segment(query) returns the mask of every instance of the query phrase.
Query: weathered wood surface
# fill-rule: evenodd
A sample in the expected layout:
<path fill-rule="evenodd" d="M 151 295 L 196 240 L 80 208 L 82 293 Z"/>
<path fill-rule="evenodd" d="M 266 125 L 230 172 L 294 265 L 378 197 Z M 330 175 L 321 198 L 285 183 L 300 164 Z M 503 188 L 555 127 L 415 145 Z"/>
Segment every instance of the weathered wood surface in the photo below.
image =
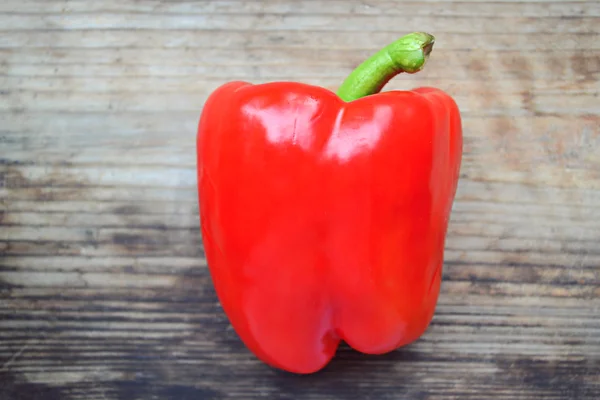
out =
<path fill-rule="evenodd" d="M 3 0 L 0 4 L 0 255 L 0 399 L 194 399 L 227 398 L 318 399 L 434 399 L 439 398 L 600 399 L 600 2 L 590 1 L 292 1 L 59 1 Z M 416 344 L 383 357 L 364 356 L 344 348 L 326 370 L 305 378 L 274 371 L 257 361 L 241 344 L 219 307 L 206 269 L 198 223 L 195 172 L 194 136 L 198 116 L 208 92 L 229 79 L 243 79 L 258 82 L 280 79 L 300 80 L 334 89 L 362 59 L 398 36 L 413 30 L 431 31 L 438 39 L 430 62 L 422 73 L 396 78 L 389 89 L 435 84 L 456 97 L 464 115 L 465 159 L 448 237 L 443 287 L 437 313 L 429 330 Z"/>

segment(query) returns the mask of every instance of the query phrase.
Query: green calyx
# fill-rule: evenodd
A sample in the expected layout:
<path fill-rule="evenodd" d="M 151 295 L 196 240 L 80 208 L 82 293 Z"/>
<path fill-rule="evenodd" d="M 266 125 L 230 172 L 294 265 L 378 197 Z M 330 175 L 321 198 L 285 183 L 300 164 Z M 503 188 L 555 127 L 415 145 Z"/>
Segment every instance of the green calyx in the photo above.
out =
<path fill-rule="evenodd" d="M 435 37 L 425 32 L 414 32 L 402 37 L 384 48 L 369 58 L 356 68 L 346 79 L 339 88 L 337 94 L 343 100 L 348 102 L 363 97 L 380 92 L 387 82 L 399 73 L 416 73 L 423 68 L 433 48 Z"/>

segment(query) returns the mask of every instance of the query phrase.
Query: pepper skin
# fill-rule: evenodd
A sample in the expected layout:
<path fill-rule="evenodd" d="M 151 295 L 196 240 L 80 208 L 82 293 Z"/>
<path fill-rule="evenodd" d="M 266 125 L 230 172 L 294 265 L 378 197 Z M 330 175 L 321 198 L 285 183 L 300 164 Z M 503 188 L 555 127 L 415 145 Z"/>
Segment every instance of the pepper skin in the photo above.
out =
<path fill-rule="evenodd" d="M 417 339 L 424 333 L 433 316 L 440 288 L 445 236 L 458 181 L 462 152 L 461 118 L 456 104 L 450 96 L 435 87 L 377 93 L 382 86 L 381 82 L 361 93 L 354 80 L 343 98 L 326 89 L 301 83 L 281 82 L 256 85 L 235 81 L 219 87 L 207 100 L 199 123 L 197 140 L 199 204 L 204 247 L 211 276 L 224 311 L 243 342 L 259 358 L 273 367 L 296 373 L 311 373 L 322 369 L 334 355 L 341 339 L 360 352 L 375 354 L 390 352 Z M 375 79 L 388 80 L 391 72 L 387 71 Z M 367 68 L 369 76 L 378 73 Z"/>

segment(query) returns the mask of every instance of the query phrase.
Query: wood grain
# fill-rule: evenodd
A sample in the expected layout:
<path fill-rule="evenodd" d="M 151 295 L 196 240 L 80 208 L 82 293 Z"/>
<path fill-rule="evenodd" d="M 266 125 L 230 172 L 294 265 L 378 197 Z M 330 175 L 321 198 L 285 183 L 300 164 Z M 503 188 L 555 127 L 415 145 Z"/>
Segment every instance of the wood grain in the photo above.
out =
<path fill-rule="evenodd" d="M 77 1 L 3 0 L 0 11 L 0 399 L 168 399 L 257 398 L 282 399 L 600 399 L 600 2 L 591 1 L 317 1 L 235 0 L 213 1 Z M 360 61 L 401 34 L 422 29 L 436 34 L 436 48 L 425 71 L 393 80 L 389 90 L 425 85 L 439 86 L 456 98 L 463 114 L 466 153 L 448 235 L 441 298 L 431 327 L 418 342 L 385 356 L 364 356 L 344 347 L 326 370 L 304 378 L 273 370 L 258 362 L 236 337 L 220 307 L 208 274 L 200 235 L 195 180 L 194 138 L 197 121 L 207 95 L 220 84 L 233 79 L 261 82 L 292 79 L 334 89 Z"/>

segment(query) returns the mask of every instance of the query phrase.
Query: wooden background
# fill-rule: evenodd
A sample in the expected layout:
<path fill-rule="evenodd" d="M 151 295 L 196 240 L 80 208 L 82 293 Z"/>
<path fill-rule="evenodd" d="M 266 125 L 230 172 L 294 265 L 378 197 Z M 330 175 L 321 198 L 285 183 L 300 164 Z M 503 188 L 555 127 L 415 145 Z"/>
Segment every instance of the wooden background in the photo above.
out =
<path fill-rule="evenodd" d="M 600 2 L 590 1 L 297 1 L 137 1 L 115 0 L 93 1 L 1 0 L 0 5 L 0 399 L 30 400 L 35 399 L 178 399 L 247 398 L 294 399 L 486 399 L 600 399 Z M 302 377 L 272 370 L 256 360 L 239 341 L 219 306 L 207 270 L 200 237 L 195 180 L 195 128 L 207 93 L 228 80 L 298 80 L 334 89 L 359 62 L 400 35 L 422 29 L 436 35 L 436 47 L 424 72 L 396 78 L 387 88 L 404 89 L 426 84 L 441 87 L 455 97 L 463 113 L 465 141 L 463 170 L 448 236 L 442 293 L 432 326 L 417 343 L 382 357 L 363 356 L 344 347 L 330 365 L 318 374 Z"/>

